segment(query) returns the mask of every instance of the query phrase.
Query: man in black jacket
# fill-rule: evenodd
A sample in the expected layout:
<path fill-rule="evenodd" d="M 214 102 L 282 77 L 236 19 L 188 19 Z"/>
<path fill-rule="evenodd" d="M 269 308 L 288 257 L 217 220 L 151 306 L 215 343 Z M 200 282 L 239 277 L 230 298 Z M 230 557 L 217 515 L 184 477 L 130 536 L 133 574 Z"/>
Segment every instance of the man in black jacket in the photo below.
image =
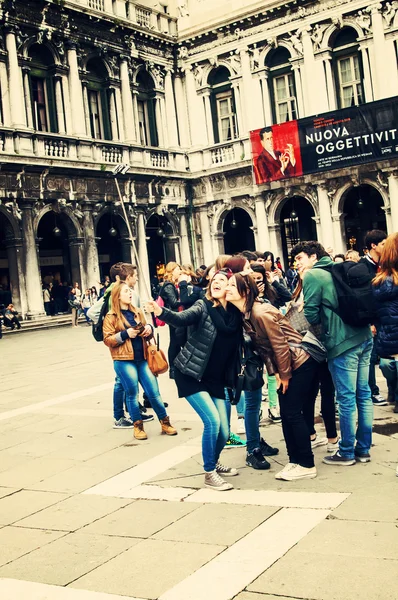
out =
<path fill-rule="evenodd" d="M 360 259 L 359 264 L 363 264 L 368 269 L 369 275 L 369 285 L 370 285 L 377 272 L 380 259 L 387 235 L 386 233 L 380 230 L 371 230 L 366 234 L 364 242 L 368 252 L 365 256 Z M 387 405 L 387 401 L 381 394 L 376 382 L 376 366 L 378 359 L 376 351 L 376 345 L 377 331 L 376 326 L 374 323 L 372 326 L 373 339 L 374 343 L 370 360 L 369 373 L 369 386 L 371 391 L 372 401 L 375 406 L 382 406 Z"/>

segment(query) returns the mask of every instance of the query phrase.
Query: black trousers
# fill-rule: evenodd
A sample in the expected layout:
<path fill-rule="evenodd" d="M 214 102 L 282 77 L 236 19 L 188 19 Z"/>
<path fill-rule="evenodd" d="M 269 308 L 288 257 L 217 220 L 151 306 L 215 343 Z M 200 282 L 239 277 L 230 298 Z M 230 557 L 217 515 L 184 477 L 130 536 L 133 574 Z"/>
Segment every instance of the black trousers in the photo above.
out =
<path fill-rule="evenodd" d="M 181 350 L 181 346 L 178 339 L 176 335 L 176 328 L 169 326 L 170 338 L 169 346 L 168 351 L 169 373 L 169 377 L 174 380 L 174 374 L 175 368 L 173 364 L 175 359 L 180 351 Z"/>
<path fill-rule="evenodd" d="M 335 390 L 332 378 L 326 361 L 317 364 L 317 375 L 313 382 L 313 386 L 310 395 L 310 401 L 305 406 L 303 412 L 311 435 L 316 433 L 314 426 L 314 413 L 316 399 L 320 388 L 321 398 L 321 410 L 327 436 L 329 439 L 337 437 L 335 405 Z"/>
<path fill-rule="evenodd" d="M 317 363 L 310 356 L 304 364 L 292 372 L 292 376 L 289 382 L 289 387 L 285 394 L 280 391 L 278 391 L 283 432 L 289 458 L 289 462 L 297 464 L 307 468 L 314 467 L 314 456 L 311 448 L 310 433 L 308 426 L 303 414 L 311 400 L 310 392 L 317 376 Z"/>

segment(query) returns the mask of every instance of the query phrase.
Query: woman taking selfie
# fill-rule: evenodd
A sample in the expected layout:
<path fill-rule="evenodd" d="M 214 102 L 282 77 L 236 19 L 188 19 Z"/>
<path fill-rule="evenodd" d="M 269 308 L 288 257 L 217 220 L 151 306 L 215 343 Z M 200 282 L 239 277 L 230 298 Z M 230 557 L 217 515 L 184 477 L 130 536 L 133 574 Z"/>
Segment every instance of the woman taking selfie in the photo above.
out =
<path fill-rule="evenodd" d="M 222 479 L 221 475 L 232 476 L 239 474 L 236 469 L 223 466 L 219 461 L 220 454 L 229 436 L 230 403 L 225 399 L 225 387 L 234 385 L 237 374 L 237 349 L 242 333 L 242 325 L 239 313 L 233 306 L 227 306 L 225 297 L 229 274 L 220 270 L 212 278 L 205 298 L 196 302 L 194 306 L 182 312 L 178 313 L 160 307 L 154 302 L 148 303 L 147 309 L 173 327 L 186 326 L 194 326 L 193 331 L 175 361 L 175 380 L 180 397 L 185 397 L 205 425 L 202 440 L 202 451 L 205 475 L 205 486 L 218 491 L 226 491 L 234 487 Z"/>
<path fill-rule="evenodd" d="M 150 370 L 147 361 L 147 344 L 145 340 L 152 336 L 152 327 L 146 323 L 143 312 L 131 305 L 132 291 L 127 284 L 121 282 L 113 285 L 111 296 L 111 309 L 104 319 L 103 328 L 104 343 L 109 347 L 114 364 L 115 373 L 120 379 L 126 394 L 126 403 L 128 412 L 134 424 L 134 437 L 139 440 L 148 439 L 144 429 L 138 401 L 138 383 L 140 383 L 160 422 L 162 433 L 168 435 L 176 435 L 177 431 L 172 427 L 160 395 L 157 379 Z"/>
<path fill-rule="evenodd" d="M 252 278 L 246 275 L 237 274 L 229 280 L 226 297 L 228 302 L 237 307 L 244 316 L 244 325 L 253 342 L 255 348 L 264 360 L 269 374 L 276 374 L 280 384 L 279 399 L 283 430 L 289 458 L 289 462 L 282 471 L 276 474 L 275 478 L 289 481 L 316 477 L 316 470 L 310 440 L 310 434 L 303 413 L 303 407 L 308 397 L 316 372 L 316 362 L 301 348 L 292 347 L 291 344 L 301 344 L 302 336 L 295 331 L 281 313 L 270 304 L 256 300 L 258 289 Z M 259 406 L 261 401 L 261 392 L 258 399 Z"/>

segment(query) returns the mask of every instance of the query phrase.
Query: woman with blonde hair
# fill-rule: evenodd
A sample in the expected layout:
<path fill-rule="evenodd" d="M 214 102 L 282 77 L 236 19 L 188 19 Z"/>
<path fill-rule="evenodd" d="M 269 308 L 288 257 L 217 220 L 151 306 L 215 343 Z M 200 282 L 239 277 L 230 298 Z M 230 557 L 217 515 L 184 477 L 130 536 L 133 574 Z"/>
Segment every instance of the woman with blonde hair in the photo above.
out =
<path fill-rule="evenodd" d="M 164 281 L 160 289 L 159 295 L 167 309 L 178 312 L 181 306 L 177 287 L 179 276 L 181 275 L 182 271 L 181 265 L 173 261 L 168 263 L 165 268 Z M 174 327 L 169 327 L 170 338 L 168 352 L 168 359 L 170 367 L 169 374 L 170 378 L 174 380 L 174 369 L 173 362 L 181 347 L 176 336 Z"/>
<path fill-rule="evenodd" d="M 120 379 L 125 390 L 127 410 L 134 425 L 134 437 L 139 440 L 147 440 L 147 435 L 144 429 L 138 401 L 138 382 L 143 388 L 145 393 L 161 424 L 161 433 L 168 435 L 176 435 L 177 431 L 172 427 L 159 392 L 158 381 L 149 368 L 147 361 L 147 340 L 153 335 L 152 327 L 147 324 L 142 310 L 131 305 L 132 291 L 126 283 L 122 282 L 113 285 L 111 296 L 111 304 L 112 308 L 105 317 L 103 327 L 104 343 L 109 347 L 114 364 L 115 373 Z"/>

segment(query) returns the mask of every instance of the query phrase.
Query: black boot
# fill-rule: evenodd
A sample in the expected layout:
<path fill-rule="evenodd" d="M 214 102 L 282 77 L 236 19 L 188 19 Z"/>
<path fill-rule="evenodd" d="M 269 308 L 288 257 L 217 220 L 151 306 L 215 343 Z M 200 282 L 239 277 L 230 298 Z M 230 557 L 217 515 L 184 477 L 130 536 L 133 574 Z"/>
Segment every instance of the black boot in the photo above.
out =
<path fill-rule="evenodd" d="M 279 449 L 275 447 L 271 447 L 262 437 L 260 440 L 260 449 L 263 456 L 274 456 L 278 454 L 279 453 Z"/>

